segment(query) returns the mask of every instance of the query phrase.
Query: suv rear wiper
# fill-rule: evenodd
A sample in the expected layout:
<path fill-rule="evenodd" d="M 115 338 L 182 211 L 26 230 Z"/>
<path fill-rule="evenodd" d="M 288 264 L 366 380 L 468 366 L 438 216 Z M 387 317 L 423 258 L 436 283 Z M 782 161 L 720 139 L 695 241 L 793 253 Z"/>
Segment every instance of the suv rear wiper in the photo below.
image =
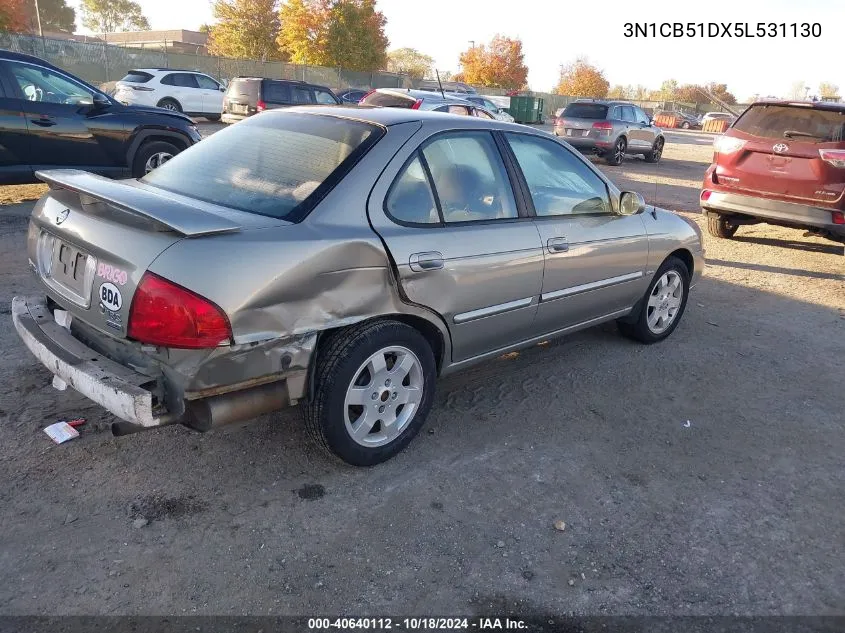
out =
<path fill-rule="evenodd" d="M 822 136 L 810 133 L 803 132 L 795 130 L 787 130 L 782 134 L 786 138 L 792 138 L 798 136 L 802 137 L 817 138 L 825 138 Z"/>

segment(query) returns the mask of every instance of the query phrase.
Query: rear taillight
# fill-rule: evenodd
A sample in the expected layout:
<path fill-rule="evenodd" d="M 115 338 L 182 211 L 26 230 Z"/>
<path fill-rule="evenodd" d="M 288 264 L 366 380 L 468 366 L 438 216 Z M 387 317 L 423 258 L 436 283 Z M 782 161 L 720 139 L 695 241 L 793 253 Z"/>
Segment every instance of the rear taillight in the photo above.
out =
<path fill-rule="evenodd" d="M 363 96 L 358 102 L 359 105 L 363 104 L 366 99 L 376 91 L 375 89 L 372 89 Z"/>
<path fill-rule="evenodd" d="M 256 106 L 256 110 L 259 112 L 266 110 L 266 103 L 262 100 L 258 99 Z"/>
<path fill-rule="evenodd" d="M 600 135 L 610 136 L 611 132 L 613 128 L 613 124 L 608 121 L 600 121 L 592 124 L 592 130 L 597 130 Z"/>
<path fill-rule="evenodd" d="M 423 100 L 421 99 L 417 99 L 413 105 L 412 104 L 411 109 L 415 109 L 413 110 L 419 109 L 423 102 Z"/>
<path fill-rule="evenodd" d="M 153 273 L 147 272 L 142 278 L 133 298 L 129 316 L 128 336 L 136 341 L 166 347 L 195 349 L 215 347 L 231 341 L 232 333 L 228 319 L 220 308 L 206 299 Z"/>
<path fill-rule="evenodd" d="M 820 158 L 825 162 L 837 168 L 845 168 L 845 150 L 835 149 L 819 149 Z"/>
<path fill-rule="evenodd" d="M 729 154 L 737 152 L 744 147 L 746 141 L 738 138 L 723 135 L 714 139 L 714 152 L 722 154 Z"/>
<path fill-rule="evenodd" d="M 156 89 L 148 87 L 131 85 L 130 88 L 135 91 L 153 91 Z"/>
<path fill-rule="evenodd" d="M 838 211 L 833 211 L 832 214 L 832 220 L 834 224 L 841 225 L 845 225 L 845 213 Z"/>
<path fill-rule="evenodd" d="M 700 200 L 702 201 L 708 201 L 712 193 L 712 191 L 708 190 L 703 190 L 700 195 Z"/>

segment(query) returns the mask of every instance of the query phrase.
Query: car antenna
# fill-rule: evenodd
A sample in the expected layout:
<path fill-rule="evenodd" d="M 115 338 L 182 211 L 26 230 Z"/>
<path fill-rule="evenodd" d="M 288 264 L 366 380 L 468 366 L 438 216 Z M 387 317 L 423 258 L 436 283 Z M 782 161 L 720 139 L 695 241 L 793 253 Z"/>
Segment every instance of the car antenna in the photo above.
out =
<path fill-rule="evenodd" d="M 435 70 L 436 76 L 438 83 L 439 88 L 442 96 L 445 100 L 445 93 L 439 76 L 439 72 L 436 68 Z"/>

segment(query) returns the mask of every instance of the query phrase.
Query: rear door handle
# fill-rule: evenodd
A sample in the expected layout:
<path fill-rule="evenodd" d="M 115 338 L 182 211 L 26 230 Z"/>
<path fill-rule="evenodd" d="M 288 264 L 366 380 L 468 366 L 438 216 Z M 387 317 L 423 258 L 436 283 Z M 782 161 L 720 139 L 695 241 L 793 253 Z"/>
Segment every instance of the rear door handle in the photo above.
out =
<path fill-rule="evenodd" d="M 548 239 L 547 244 L 548 251 L 552 253 L 567 252 L 569 249 L 569 245 L 566 237 L 559 237 L 557 238 L 552 238 Z"/>
<path fill-rule="evenodd" d="M 44 127 L 50 127 L 56 125 L 56 121 L 47 117 L 43 117 L 38 119 L 31 119 L 31 123 Z"/>
<path fill-rule="evenodd" d="M 409 263 L 411 270 L 418 272 L 433 270 L 442 269 L 444 265 L 444 260 L 441 252 L 423 252 L 410 255 Z"/>

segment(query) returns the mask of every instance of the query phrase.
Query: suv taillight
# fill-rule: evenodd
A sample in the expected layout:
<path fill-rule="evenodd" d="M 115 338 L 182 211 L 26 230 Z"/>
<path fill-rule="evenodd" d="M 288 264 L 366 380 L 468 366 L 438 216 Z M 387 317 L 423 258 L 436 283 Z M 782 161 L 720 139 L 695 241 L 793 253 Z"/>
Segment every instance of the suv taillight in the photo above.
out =
<path fill-rule="evenodd" d="M 415 109 L 413 110 L 419 109 L 423 102 L 423 100 L 421 99 L 417 99 L 413 105 L 412 104 L 411 109 Z"/>
<path fill-rule="evenodd" d="M 133 298 L 129 315 L 128 336 L 136 341 L 165 347 L 195 349 L 215 347 L 232 339 L 231 327 L 226 316 L 220 308 L 208 300 L 188 290 L 150 272 L 145 272 Z"/>
<path fill-rule="evenodd" d="M 363 96 L 358 102 L 359 105 L 362 105 L 366 99 L 376 91 L 375 89 L 372 89 Z"/>
<path fill-rule="evenodd" d="M 845 150 L 835 149 L 819 149 L 820 158 L 825 162 L 837 168 L 845 168 Z"/>
<path fill-rule="evenodd" d="M 266 104 L 263 100 L 259 99 L 257 102 L 256 106 L 256 110 L 259 112 L 266 110 Z"/>
<path fill-rule="evenodd" d="M 592 125 L 593 130 L 597 130 L 599 134 L 610 136 L 611 132 L 613 128 L 613 124 L 609 121 L 599 121 Z"/>
<path fill-rule="evenodd" d="M 715 138 L 714 141 L 714 152 L 722 154 L 730 154 L 739 151 L 746 144 L 746 140 L 739 139 L 734 137 L 721 135 Z"/>

